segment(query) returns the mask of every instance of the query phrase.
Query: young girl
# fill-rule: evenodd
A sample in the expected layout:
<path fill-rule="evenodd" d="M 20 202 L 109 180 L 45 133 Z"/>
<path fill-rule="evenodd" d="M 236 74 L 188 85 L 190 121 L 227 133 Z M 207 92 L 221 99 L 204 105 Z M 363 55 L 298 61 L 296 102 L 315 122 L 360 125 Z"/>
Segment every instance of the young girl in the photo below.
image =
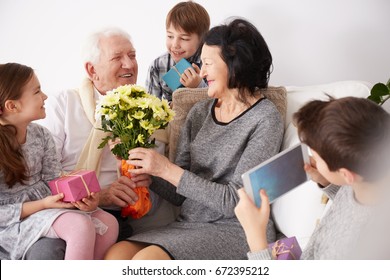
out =
<path fill-rule="evenodd" d="M 39 82 L 32 68 L 15 63 L 0 64 L 0 212 L 0 259 L 21 259 L 29 247 L 38 239 L 43 236 L 58 237 L 66 241 L 67 245 L 65 259 L 101 259 L 108 247 L 115 243 L 118 233 L 118 227 L 115 217 L 97 208 L 99 195 L 92 193 L 90 197 L 74 203 L 68 203 L 62 202 L 63 194 L 52 195 L 46 182 L 59 176 L 61 170 L 59 161 L 56 154 L 54 142 L 49 131 L 43 127 L 31 122 L 45 117 L 44 101 L 48 98 L 41 90 Z M 70 210 L 76 207 L 80 210 Z"/>
<path fill-rule="evenodd" d="M 301 259 L 341 259 L 364 258 L 379 258 L 384 257 L 377 248 L 384 249 L 386 238 L 378 239 L 379 224 L 387 223 L 389 216 L 377 206 L 388 204 L 389 169 L 390 115 L 378 105 L 366 99 L 350 97 L 339 99 L 331 99 L 327 101 L 313 101 L 302 107 L 294 116 L 300 139 L 311 148 L 313 165 L 306 165 L 305 169 L 333 201 L 332 205 L 317 227 L 302 254 Z M 239 192 L 240 200 L 235 210 L 237 216 L 244 229 L 250 249 L 248 255 L 249 259 L 270 259 L 271 255 L 265 237 L 265 225 L 268 220 L 270 210 L 268 200 L 264 190 L 260 191 L 262 206 L 258 209 L 248 197 L 244 190 L 240 188 Z M 380 240 L 381 245 L 374 249 L 373 244 L 376 240 Z"/>
<path fill-rule="evenodd" d="M 185 87 L 194 88 L 207 86 L 206 82 L 199 76 L 201 63 L 200 58 L 200 49 L 202 45 L 204 36 L 209 29 L 210 25 L 210 19 L 206 10 L 201 5 L 191 1 L 177 3 L 169 12 L 166 18 L 166 31 L 167 35 L 166 40 L 167 53 L 164 54 L 155 59 L 149 68 L 145 85 L 148 92 L 160 98 L 164 98 L 171 102 L 172 98 L 172 91 L 161 77 L 168 72 L 177 62 L 183 58 L 187 59 L 195 69 L 190 68 L 186 69 L 184 73 L 181 77 L 180 81 Z"/>

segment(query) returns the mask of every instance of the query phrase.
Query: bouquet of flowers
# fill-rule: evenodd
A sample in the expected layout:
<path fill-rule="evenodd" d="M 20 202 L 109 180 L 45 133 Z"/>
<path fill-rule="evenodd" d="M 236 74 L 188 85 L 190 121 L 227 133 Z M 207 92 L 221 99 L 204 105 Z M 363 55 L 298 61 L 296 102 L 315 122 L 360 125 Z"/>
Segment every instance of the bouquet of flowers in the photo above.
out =
<path fill-rule="evenodd" d="M 130 177 L 132 173 L 126 172 L 135 166 L 129 166 L 126 162 L 129 150 L 138 147 L 150 148 L 155 146 L 154 139 L 151 141 L 150 136 L 158 129 L 165 128 L 174 116 L 174 111 L 170 109 L 168 102 L 146 92 L 144 88 L 136 85 L 124 85 L 106 93 L 97 106 L 97 113 L 101 119 L 102 131 L 112 133 L 103 140 L 98 148 L 103 148 L 111 140 L 115 141 L 120 140 L 111 151 L 115 155 L 121 159 L 121 169 L 122 175 Z M 122 209 L 122 215 L 126 216 L 130 215 L 134 218 L 140 218 L 150 210 L 151 206 L 149 197 L 149 193 L 146 187 L 137 187 L 136 189 L 139 199 L 135 205 L 130 205 Z"/>

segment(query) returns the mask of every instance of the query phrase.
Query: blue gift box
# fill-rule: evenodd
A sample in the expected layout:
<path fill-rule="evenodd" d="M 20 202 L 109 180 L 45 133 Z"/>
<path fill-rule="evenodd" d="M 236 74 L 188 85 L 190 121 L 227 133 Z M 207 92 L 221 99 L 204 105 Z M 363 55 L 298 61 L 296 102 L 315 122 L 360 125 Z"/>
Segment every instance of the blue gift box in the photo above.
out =
<path fill-rule="evenodd" d="M 192 66 L 186 59 L 182 58 L 179 62 L 170 69 L 162 78 L 167 84 L 172 91 L 174 91 L 178 88 L 183 86 L 180 82 L 180 78 L 184 71 L 190 67 L 192 67 Z"/>

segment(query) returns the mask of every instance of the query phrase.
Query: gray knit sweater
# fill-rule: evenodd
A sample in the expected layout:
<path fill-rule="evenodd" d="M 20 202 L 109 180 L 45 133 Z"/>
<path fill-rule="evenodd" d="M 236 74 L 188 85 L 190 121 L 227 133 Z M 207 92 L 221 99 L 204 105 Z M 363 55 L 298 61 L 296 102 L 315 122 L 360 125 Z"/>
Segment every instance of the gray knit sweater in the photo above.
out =
<path fill-rule="evenodd" d="M 235 216 L 234 209 L 238 201 L 237 189 L 243 186 L 241 175 L 246 171 L 279 152 L 283 134 L 283 123 L 275 106 L 271 101 L 265 99 L 258 102 L 235 119 L 228 123 L 221 123 L 217 121 L 214 114 L 215 100 L 207 100 L 199 102 L 191 109 L 181 133 L 178 148 L 176 163 L 185 170 L 177 188 L 158 178 L 154 178 L 151 189 L 170 201 L 177 199 L 178 204 L 182 203 L 180 216 L 177 221 L 165 227 L 133 236 L 129 239 L 156 244 L 164 248 L 174 259 L 244 259 L 248 248 L 243 230 Z M 275 232 L 270 231 L 268 235 L 269 240 L 275 239 Z"/>

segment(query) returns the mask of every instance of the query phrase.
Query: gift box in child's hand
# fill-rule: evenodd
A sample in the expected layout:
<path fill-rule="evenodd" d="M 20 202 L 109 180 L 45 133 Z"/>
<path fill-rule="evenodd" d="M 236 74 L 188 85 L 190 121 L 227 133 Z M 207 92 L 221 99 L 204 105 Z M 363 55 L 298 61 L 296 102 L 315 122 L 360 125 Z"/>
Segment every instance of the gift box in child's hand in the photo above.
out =
<path fill-rule="evenodd" d="M 49 182 L 48 183 L 52 193 L 53 194 L 63 193 L 64 195 L 63 201 L 68 202 L 72 202 L 79 201 L 84 198 L 89 196 L 93 192 L 95 193 L 100 191 L 100 185 L 97 178 L 95 171 L 87 170 L 80 170 L 62 176 Z"/>
<path fill-rule="evenodd" d="M 302 252 L 302 251 L 297 241 L 296 237 L 289 237 L 291 238 L 286 238 L 278 240 L 275 242 L 268 245 L 268 246 L 272 251 L 272 255 L 273 259 L 282 260 L 299 260 L 301 256 Z"/>
<path fill-rule="evenodd" d="M 184 71 L 192 66 L 186 59 L 182 58 L 179 62 L 170 69 L 162 78 L 167 84 L 172 91 L 174 91 L 178 88 L 183 86 L 180 82 L 181 75 L 185 72 Z"/>

